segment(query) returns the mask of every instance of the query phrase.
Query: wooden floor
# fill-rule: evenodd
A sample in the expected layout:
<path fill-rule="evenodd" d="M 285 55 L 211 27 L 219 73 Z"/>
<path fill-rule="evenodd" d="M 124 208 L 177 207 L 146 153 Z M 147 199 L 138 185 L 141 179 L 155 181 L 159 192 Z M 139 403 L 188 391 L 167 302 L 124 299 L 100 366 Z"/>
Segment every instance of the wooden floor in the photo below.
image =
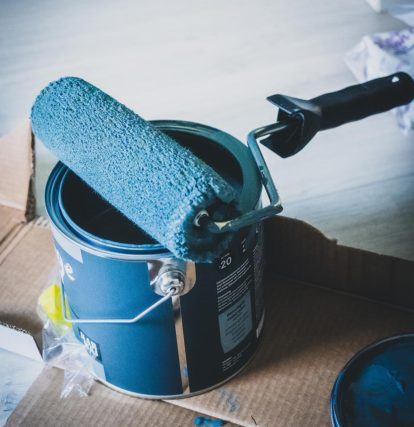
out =
<path fill-rule="evenodd" d="M 81 76 L 102 88 L 148 119 L 171 118 L 201 122 L 223 129 L 243 140 L 250 129 L 273 122 L 276 112 L 264 97 L 278 92 L 308 98 L 352 84 L 356 81 L 343 62 L 343 55 L 366 34 L 402 28 L 403 24 L 386 15 L 375 14 L 363 0 L 293 0 L 275 0 L 143 1 L 24 1 L 2 0 L 0 7 L 0 133 L 4 133 L 28 116 L 34 97 L 49 81 L 65 75 Z M 414 140 L 401 136 L 391 114 L 383 114 L 357 123 L 319 134 L 308 148 L 295 157 L 283 161 L 266 150 L 265 154 L 285 205 L 285 214 L 306 220 L 342 243 L 414 260 Z M 42 192 L 41 183 L 48 172 L 52 161 L 42 148 L 38 146 L 38 195 Z"/>

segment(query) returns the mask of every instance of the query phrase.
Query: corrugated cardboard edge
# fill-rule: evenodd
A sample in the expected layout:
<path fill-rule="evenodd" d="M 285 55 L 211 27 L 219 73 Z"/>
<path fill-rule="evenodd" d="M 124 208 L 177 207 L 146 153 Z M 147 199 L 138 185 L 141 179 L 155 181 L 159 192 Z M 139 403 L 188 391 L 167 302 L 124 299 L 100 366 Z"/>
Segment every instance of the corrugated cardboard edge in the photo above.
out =
<path fill-rule="evenodd" d="M 10 208 L 15 210 L 15 219 L 22 222 L 31 220 L 35 214 L 34 181 L 35 166 L 34 149 L 34 139 L 28 119 L 22 125 L 10 133 L 0 138 L 0 168 L 1 172 L 0 189 L 0 205 Z"/>

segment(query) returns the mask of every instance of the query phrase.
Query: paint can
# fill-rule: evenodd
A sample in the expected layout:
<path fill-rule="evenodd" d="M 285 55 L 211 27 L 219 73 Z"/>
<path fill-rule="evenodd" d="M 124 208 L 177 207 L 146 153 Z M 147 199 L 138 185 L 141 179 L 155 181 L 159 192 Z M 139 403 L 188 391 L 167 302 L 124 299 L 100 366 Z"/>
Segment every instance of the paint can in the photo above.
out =
<path fill-rule="evenodd" d="M 146 398 L 177 398 L 202 393 L 220 385 L 234 376 L 248 363 L 257 347 L 264 321 L 263 277 L 263 235 L 261 223 L 250 225 L 235 233 L 227 249 L 215 262 L 195 264 L 177 259 L 161 245 L 153 240 L 105 202 L 63 164 L 59 162 L 49 177 L 46 189 L 45 199 L 61 270 L 62 291 L 65 306 L 70 313 L 76 337 L 84 344 L 93 362 L 94 374 L 98 380 L 120 391 Z M 221 131 L 201 124 L 179 121 L 154 121 L 155 125 L 192 151 L 211 166 L 238 190 L 242 213 L 259 208 L 262 187 L 256 163 L 247 147 L 235 138 Z M 174 283 L 182 287 L 179 295 L 175 295 L 175 288 L 166 295 L 165 286 Z"/>
<path fill-rule="evenodd" d="M 409 426 L 414 425 L 414 366 L 413 362 L 414 352 L 414 334 L 410 333 L 387 338 L 368 346 L 360 351 L 347 363 L 338 376 L 332 391 L 330 406 L 332 427 L 360 426 L 369 427 L 379 427 Z"/>

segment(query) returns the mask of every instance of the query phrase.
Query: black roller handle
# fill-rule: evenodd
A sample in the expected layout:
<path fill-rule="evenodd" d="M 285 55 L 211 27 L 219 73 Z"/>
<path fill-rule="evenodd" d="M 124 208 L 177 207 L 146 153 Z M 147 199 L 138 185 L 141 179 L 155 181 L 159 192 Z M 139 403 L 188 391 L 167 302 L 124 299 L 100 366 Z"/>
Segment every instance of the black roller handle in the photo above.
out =
<path fill-rule="evenodd" d="M 290 125 L 282 127 L 280 132 L 276 132 L 261 140 L 263 144 L 282 157 L 292 156 L 302 149 L 313 137 L 318 131 L 332 128 L 379 113 L 384 112 L 396 107 L 410 103 L 414 98 L 414 81 L 407 73 L 399 72 L 389 76 L 372 80 L 364 83 L 348 87 L 339 91 L 325 94 L 309 100 L 304 100 L 279 94 L 268 97 L 268 100 L 279 108 L 278 121 Z"/>
<path fill-rule="evenodd" d="M 407 74 L 401 72 L 385 77 L 372 80 L 362 84 L 354 85 L 336 92 L 328 93 L 312 99 L 311 102 L 319 108 L 321 116 L 321 130 L 333 128 L 349 122 L 356 121 L 375 114 L 387 111 L 398 106 L 406 104 L 412 101 L 414 97 L 414 83 L 412 78 Z"/>

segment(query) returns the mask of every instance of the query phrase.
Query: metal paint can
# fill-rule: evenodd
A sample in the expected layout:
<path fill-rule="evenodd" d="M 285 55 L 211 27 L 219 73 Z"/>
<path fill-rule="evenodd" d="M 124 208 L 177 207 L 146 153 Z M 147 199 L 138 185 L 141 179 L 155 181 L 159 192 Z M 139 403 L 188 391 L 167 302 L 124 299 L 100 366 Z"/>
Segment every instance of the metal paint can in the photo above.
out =
<path fill-rule="evenodd" d="M 176 259 L 161 245 L 151 239 L 103 200 L 62 164 L 58 163 L 47 181 L 45 199 L 61 270 L 62 289 L 72 320 L 80 322 L 73 324 L 75 335 L 86 347 L 93 362 L 95 376 L 102 382 L 118 390 L 141 397 L 154 398 L 173 398 L 189 396 L 207 391 L 232 378 L 247 364 L 257 347 L 264 321 L 263 283 L 263 235 L 261 223 L 248 226 L 235 233 L 226 251 L 214 263 L 196 264 Z M 257 167 L 248 148 L 235 138 L 221 131 L 201 124 L 179 121 L 155 121 L 155 125 L 192 151 L 217 171 L 238 190 L 242 213 L 259 208 L 262 187 Z M 183 284 L 185 290 L 179 295 L 161 300 L 162 290 L 166 278 L 176 280 Z M 138 320 L 136 315 L 161 302 L 159 306 Z M 100 319 L 100 322 L 88 322 L 87 319 Z"/>

